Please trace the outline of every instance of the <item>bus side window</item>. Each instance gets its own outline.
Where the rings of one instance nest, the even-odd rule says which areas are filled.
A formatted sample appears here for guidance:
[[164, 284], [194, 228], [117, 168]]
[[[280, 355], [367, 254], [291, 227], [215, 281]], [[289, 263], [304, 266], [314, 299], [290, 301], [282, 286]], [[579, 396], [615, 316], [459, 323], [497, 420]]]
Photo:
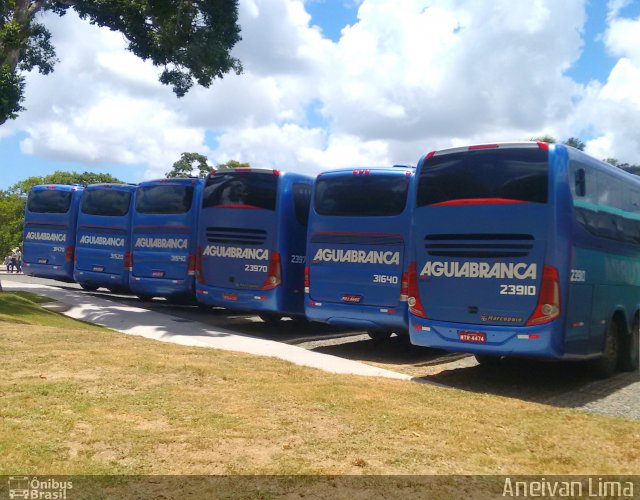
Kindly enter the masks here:
[[300, 224], [306, 227], [308, 223], [308, 219], [310, 206], [311, 190], [311, 185], [300, 183], [293, 183], [293, 195], [294, 207], [296, 218]]
[[586, 195], [586, 177], [584, 168], [580, 168], [575, 171], [575, 190], [576, 196], [583, 197]]

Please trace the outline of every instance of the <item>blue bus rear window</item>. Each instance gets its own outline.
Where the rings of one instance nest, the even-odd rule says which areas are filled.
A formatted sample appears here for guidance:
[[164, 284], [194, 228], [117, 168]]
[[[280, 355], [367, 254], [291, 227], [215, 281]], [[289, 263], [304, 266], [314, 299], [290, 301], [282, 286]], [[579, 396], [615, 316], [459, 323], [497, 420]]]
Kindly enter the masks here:
[[271, 210], [275, 210], [276, 204], [278, 176], [272, 173], [242, 172], [219, 173], [208, 178], [203, 195], [203, 208], [244, 206]]
[[319, 215], [334, 216], [395, 216], [401, 214], [405, 209], [410, 178], [404, 174], [400, 176], [380, 175], [355, 175], [319, 177], [316, 183], [315, 192], [315, 210]]
[[36, 191], [32, 191], [29, 193], [27, 205], [29, 211], [35, 213], [66, 213], [69, 209], [71, 204], [72, 194], [70, 191], [49, 190], [40, 190]]
[[84, 214], [106, 216], [123, 216], [128, 214], [131, 195], [130, 191], [123, 191], [111, 189], [97, 189], [93, 190], [86, 190], [83, 195], [81, 209]]
[[487, 199], [496, 198], [526, 202], [546, 203], [548, 196], [548, 152], [539, 148], [498, 148], [447, 154], [426, 160], [421, 170], [417, 193], [417, 207], [465, 199]]
[[136, 196], [136, 210], [138, 213], [151, 214], [182, 214], [188, 212], [191, 208], [194, 190], [193, 186], [171, 185], [156, 185], [152, 186], [139, 187]]

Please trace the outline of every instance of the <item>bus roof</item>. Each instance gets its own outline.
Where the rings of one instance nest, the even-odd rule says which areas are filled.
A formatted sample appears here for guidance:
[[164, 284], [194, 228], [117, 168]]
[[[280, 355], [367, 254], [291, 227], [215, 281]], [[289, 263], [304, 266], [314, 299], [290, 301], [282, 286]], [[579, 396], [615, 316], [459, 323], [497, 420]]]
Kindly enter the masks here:
[[269, 173], [273, 173], [274, 175], [278, 175], [285, 172], [277, 169], [262, 168], [250, 167], [243, 167], [241, 168], [228, 168], [217, 170], [212, 170], [209, 176], [213, 176], [215, 175], [232, 173], [237, 172], [248, 172]]
[[40, 190], [45, 190], [49, 189], [51, 190], [72, 191], [83, 190], [84, 186], [77, 184], [70, 185], [68, 184], [44, 184], [42, 185], [37, 185], [32, 187], [31, 190], [39, 191]]
[[344, 168], [328, 170], [318, 174], [318, 176], [331, 175], [341, 176], [346, 175], [369, 175], [372, 173], [381, 173], [393, 175], [412, 175], [415, 171], [415, 167], [411, 166], [397, 165], [391, 166], [378, 166], [362, 168]]
[[121, 183], [100, 183], [96, 184], [90, 184], [85, 188], [89, 190], [102, 189], [110, 189], [114, 188], [120, 190], [126, 190], [130, 191], [134, 190], [137, 186], [136, 184], [128, 183], [127, 184]]
[[205, 180], [204, 178], [196, 177], [178, 177], [174, 178], [165, 178], [146, 181], [140, 182], [137, 186], [149, 186], [161, 184], [167, 184], [194, 185]]
[[548, 149], [550, 144], [545, 142], [537, 141], [538, 142], [530, 141], [522, 141], [518, 142], [510, 142], [479, 144], [467, 146], [450, 148], [432, 151], [425, 155], [424, 160], [436, 156], [440, 156], [448, 154], [487, 149], [497, 149], [520, 148], [537, 147], [541, 149]]

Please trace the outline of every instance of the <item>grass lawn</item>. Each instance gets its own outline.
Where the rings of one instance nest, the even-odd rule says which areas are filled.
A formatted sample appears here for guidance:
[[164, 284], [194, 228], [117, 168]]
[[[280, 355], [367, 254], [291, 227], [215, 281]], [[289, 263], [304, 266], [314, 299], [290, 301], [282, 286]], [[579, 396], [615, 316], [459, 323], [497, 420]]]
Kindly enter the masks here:
[[640, 474], [640, 423], [494, 396], [392, 380], [335, 375], [273, 359], [200, 348], [191, 348], [124, 335], [82, 323], [42, 309], [36, 295], [4, 292], [0, 294], [0, 474], [528, 474]]

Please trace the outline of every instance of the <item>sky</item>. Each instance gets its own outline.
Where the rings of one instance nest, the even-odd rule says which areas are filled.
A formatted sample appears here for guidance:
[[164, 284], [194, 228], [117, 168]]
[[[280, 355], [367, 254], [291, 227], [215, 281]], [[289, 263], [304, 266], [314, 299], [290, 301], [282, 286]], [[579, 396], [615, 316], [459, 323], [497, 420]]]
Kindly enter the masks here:
[[435, 149], [479, 143], [522, 140], [548, 133], [561, 140], [576, 136], [586, 142], [586, 151], [598, 158], [615, 158], [623, 162], [640, 163], [640, 0], [281, 0], [239, 0], [239, 21], [242, 39], [232, 51], [243, 62], [244, 74], [227, 76], [207, 89], [196, 86], [181, 100], [157, 80], [160, 69], [129, 54], [123, 35], [85, 23], [72, 13], [61, 18], [47, 13], [39, 19], [50, 29], [59, 60], [54, 72], [46, 77], [35, 72], [26, 75], [25, 112], [0, 127], [0, 190], [31, 175], [43, 175], [58, 170], [105, 172], [132, 183], [164, 176], [183, 151], [205, 154], [212, 166], [233, 159], [257, 166], [315, 174], [332, 168], [417, 163], [421, 155]]

